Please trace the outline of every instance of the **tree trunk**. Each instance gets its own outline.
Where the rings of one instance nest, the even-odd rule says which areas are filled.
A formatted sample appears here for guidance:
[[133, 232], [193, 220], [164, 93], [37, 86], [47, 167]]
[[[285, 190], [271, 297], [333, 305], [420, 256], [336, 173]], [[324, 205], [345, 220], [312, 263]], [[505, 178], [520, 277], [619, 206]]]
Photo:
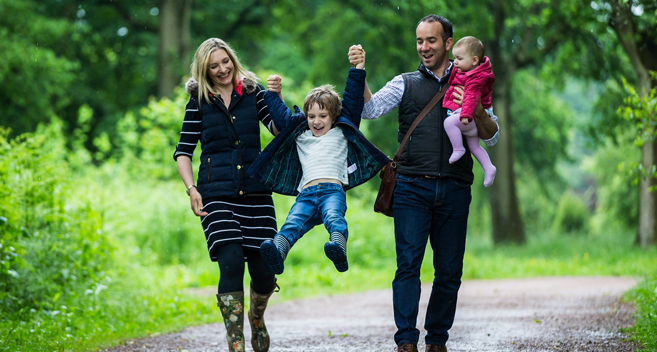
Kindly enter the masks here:
[[158, 94], [160, 97], [167, 96], [173, 92], [174, 88], [180, 84], [183, 74], [189, 73], [189, 54], [191, 10], [191, 5], [193, 0], [162, 0], [160, 8], [160, 27], [159, 32], [160, 36], [159, 53], [159, 77]]
[[[629, 3], [613, 1], [612, 6], [613, 14], [609, 24], [615, 31], [623, 47], [638, 78], [638, 87], [636, 87], [640, 97], [644, 98], [655, 84], [650, 78], [649, 70], [655, 70], [657, 64], [652, 55], [647, 55], [639, 49], [638, 37], [642, 37], [644, 33], [637, 33], [634, 21], [634, 16]], [[650, 192], [649, 188], [656, 184], [654, 178], [641, 177], [639, 183], [640, 190], [639, 201], [639, 228], [637, 242], [643, 247], [649, 247], [657, 244], [657, 192]], [[641, 162], [644, 168], [650, 170], [652, 166], [657, 164], [657, 143], [653, 142], [643, 144]]]
[[[640, 180], [640, 198], [638, 243], [643, 247], [649, 247], [657, 244], [657, 192], [648, 191], [650, 187], [656, 184], [654, 178], [646, 178], [642, 177]], [[651, 142], [643, 145], [642, 150], [642, 164], [647, 167], [657, 164], [657, 143]]]
[[496, 245], [506, 243], [521, 244], [526, 242], [523, 223], [519, 210], [515, 183], [513, 139], [512, 134], [512, 120], [510, 111], [511, 101], [511, 83], [516, 67], [511, 57], [503, 54], [509, 52], [501, 47], [498, 38], [502, 37], [506, 16], [506, 8], [503, 1], [493, 1], [488, 9], [494, 14], [496, 20], [494, 24], [495, 39], [486, 43], [487, 52], [496, 75], [495, 87], [493, 91], [493, 101], [494, 111], [498, 118], [500, 129], [500, 138], [496, 146], [487, 149], [497, 170], [494, 186], [489, 188], [492, 222], [492, 232], [493, 240]]
[[488, 149], [492, 160], [497, 168], [497, 172], [494, 185], [489, 188], [492, 222], [493, 239], [495, 244], [511, 243], [521, 244], [526, 241], [523, 224], [519, 210], [515, 184], [514, 155], [512, 132], [512, 120], [510, 111], [511, 101], [510, 94], [513, 71], [507, 69], [503, 76], [498, 74], [493, 94], [494, 110], [499, 119], [500, 131], [500, 138], [496, 146]]

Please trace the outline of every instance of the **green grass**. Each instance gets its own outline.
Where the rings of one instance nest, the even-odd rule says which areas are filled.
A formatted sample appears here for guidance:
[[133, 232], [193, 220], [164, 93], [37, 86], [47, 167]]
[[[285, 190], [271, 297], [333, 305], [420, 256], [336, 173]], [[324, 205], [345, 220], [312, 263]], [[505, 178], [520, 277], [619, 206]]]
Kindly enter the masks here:
[[213, 322], [218, 315], [209, 299], [191, 295], [185, 295], [179, 285], [181, 273], [176, 267], [162, 268], [148, 268], [135, 265], [127, 268], [130, 272], [122, 271], [110, 272], [101, 282], [85, 290], [82, 294], [58, 301], [56, 310], [28, 310], [0, 318], [0, 351], [73, 351], [96, 350], [104, 346], [116, 345], [128, 339], [175, 331], [191, 325]]
[[628, 330], [633, 334], [635, 339], [641, 344], [645, 351], [657, 351], [657, 277], [653, 274], [640, 283], [637, 287], [627, 293], [626, 298], [635, 303], [637, 311], [636, 320], [636, 325]]

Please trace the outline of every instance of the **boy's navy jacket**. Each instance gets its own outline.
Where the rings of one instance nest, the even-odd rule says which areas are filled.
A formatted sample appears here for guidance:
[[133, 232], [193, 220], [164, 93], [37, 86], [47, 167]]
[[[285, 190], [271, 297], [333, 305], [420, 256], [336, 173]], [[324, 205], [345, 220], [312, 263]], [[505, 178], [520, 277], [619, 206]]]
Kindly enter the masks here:
[[[305, 115], [295, 106], [295, 114], [284, 104], [276, 93], [267, 91], [264, 96], [275, 124], [280, 132], [274, 139], [262, 152], [247, 171], [250, 176], [277, 193], [295, 196], [299, 193], [297, 189], [302, 177], [302, 169], [296, 145], [296, 138], [301, 134], [309, 129]], [[348, 154], [347, 159], [349, 184], [344, 186], [345, 190], [355, 187], [365, 182], [377, 174], [390, 159], [366, 139], [358, 129], [364, 104], [363, 94], [366, 72], [360, 69], [350, 68], [342, 103], [341, 114], [337, 119], [333, 127], [340, 126], [344, 135], [348, 142]], [[326, 153], [332, 153], [329, 149]]]

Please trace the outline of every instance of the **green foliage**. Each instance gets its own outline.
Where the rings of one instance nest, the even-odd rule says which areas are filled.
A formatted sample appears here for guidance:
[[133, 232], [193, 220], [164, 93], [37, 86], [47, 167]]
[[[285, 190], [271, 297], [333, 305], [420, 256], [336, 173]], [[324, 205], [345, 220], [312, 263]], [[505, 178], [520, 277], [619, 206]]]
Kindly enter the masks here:
[[586, 226], [589, 215], [586, 206], [581, 198], [569, 192], [563, 194], [557, 206], [556, 212], [552, 229], [553, 234], [570, 233], [581, 233], [586, 231]]
[[625, 163], [631, 163], [640, 161], [640, 151], [631, 144], [616, 145], [609, 141], [604, 147], [598, 149], [595, 155], [584, 159], [583, 168], [593, 175], [596, 186], [597, 209], [593, 219], [593, 231], [600, 231], [610, 226], [617, 228], [618, 224], [629, 231], [636, 228], [638, 221], [638, 203], [639, 199], [638, 188], [632, 182], [633, 176], [623, 171]]
[[[618, 108], [618, 114], [626, 120], [634, 122], [636, 127], [636, 132], [635, 144], [640, 147], [647, 143], [654, 143], [657, 136], [657, 88], [653, 88], [647, 92], [639, 92], [623, 78], [623, 86], [628, 95], [624, 100], [624, 105]], [[637, 163], [631, 163], [629, 166], [629, 172], [635, 175], [635, 183], [638, 183], [638, 178], [657, 178], [657, 165], [645, 165]], [[651, 72], [653, 79], [657, 81], [657, 72]], [[653, 186], [649, 189], [653, 191], [657, 190], [657, 186]]]
[[657, 335], [654, 334], [657, 329], [657, 277], [653, 273], [643, 281], [634, 289], [626, 294], [627, 298], [635, 303], [637, 312], [636, 319], [636, 325], [629, 330], [633, 333], [635, 339], [642, 345], [642, 350], [649, 351], [657, 351]]
[[63, 110], [70, 103], [70, 97], [67, 93], [75, 78], [75, 73], [79, 67], [77, 62], [61, 56], [57, 49], [65, 46], [66, 37], [74, 30], [72, 24], [62, 20], [49, 18], [36, 11], [38, 6], [31, 1], [17, 0], [2, 0], [0, 4], [0, 13], [6, 14], [0, 17], [0, 104], [3, 108], [0, 114], [0, 126], [11, 127], [18, 134], [32, 130], [39, 122], [48, 121]]
[[7, 141], [8, 129], [0, 129], [0, 143], [2, 150], [0, 157], [0, 178], [3, 186], [0, 195], [0, 212], [6, 220], [1, 236], [3, 263], [0, 295], [3, 313], [15, 313], [29, 309], [51, 309], [60, 298], [75, 294], [75, 289], [81, 285], [87, 285], [99, 279], [111, 249], [101, 231], [101, 219], [93, 204], [87, 202], [71, 203], [69, 185], [66, 181], [69, 176], [64, 158], [63, 140], [57, 137], [59, 125], [53, 125], [37, 135], [22, 135], [11, 142]]
[[[5, 332], [0, 338], [0, 351], [19, 351], [85, 350], [123, 339], [159, 331], [169, 331], [191, 324], [211, 321], [213, 307], [201, 298], [182, 296], [179, 287], [184, 273], [175, 266], [158, 267], [151, 260], [155, 257], [147, 251], [139, 257], [139, 238], [120, 226], [127, 219], [135, 219], [131, 224], [144, 228], [145, 220], [134, 214], [168, 216], [160, 208], [171, 200], [170, 191], [159, 192], [160, 199], [153, 199], [149, 212], [135, 212], [145, 201], [140, 192], [158, 191], [154, 184], [150, 190], [145, 183], [133, 188], [120, 188], [129, 183], [126, 173], [110, 182], [112, 176], [103, 178], [92, 169], [84, 173], [74, 173], [68, 165], [60, 124], [54, 124], [33, 134], [24, 134], [8, 142], [9, 130], [0, 128], [0, 329]], [[192, 223], [178, 218], [178, 204], [166, 226], [150, 228], [149, 238], [177, 250], [170, 258], [163, 258], [167, 263], [184, 261], [184, 256], [176, 253], [186, 250], [183, 242], [157, 236], [165, 234], [159, 230], [174, 223]], [[202, 248], [202, 235], [195, 232], [201, 243], [194, 243], [194, 248]], [[144, 246], [158, 248], [150, 242]]]
[[527, 71], [522, 71], [514, 76], [512, 95], [515, 99], [511, 109], [514, 117], [513, 134], [515, 150], [520, 166], [523, 170], [531, 169], [533, 175], [537, 176], [545, 188], [551, 186], [564, 187], [557, 172], [556, 165], [559, 161], [569, 161], [567, 150], [570, 139], [569, 133], [573, 125], [573, 115], [569, 106], [553, 94], [554, 88]]
[[172, 165], [174, 151], [179, 139], [186, 103], [189, 99], [189, 95], [182, 89], [178, 89], [174, 99], [163, 98], [158, 100], [151, 98], [147, 106], [140, 109], [137, 113], [129, 112], [117, 123], [118, 134], [117, 139], [120, 149], [112, 156], [111, 160], [119, 164], [133, 177], [152, 179], [170, 180], [178, 177], [177, 170]]

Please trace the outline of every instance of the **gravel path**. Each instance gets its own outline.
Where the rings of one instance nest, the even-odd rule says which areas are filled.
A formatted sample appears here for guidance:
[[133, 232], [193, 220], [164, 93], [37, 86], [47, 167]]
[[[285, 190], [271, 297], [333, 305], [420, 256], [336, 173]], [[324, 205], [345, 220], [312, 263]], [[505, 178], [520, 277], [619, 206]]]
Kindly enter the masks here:
[[[449, 351], [634, 351], [638, 346], [626, 341], [619, 329], [633, 325], [634, 307], [621, 301], [622, 293], [637, 284], [635, 279], [618, 277], [556, 277], [546, 278], [466, 281], [462, 284], [454, 326], [450, 331], [450, 339], [447, 344]], [[354, 294], [324, 297], [274, 304], [267, 311], [266, 318], [272, 341], [271, 352], [304, 351], [340, 352], [345, 351], [396, 351], [393, 336], [395, 329], [392, 311], [392, 295], [390, 290], [380, 290]], [[106, 352], [143, 351], [227, 351], [224, 326], [220, 323], [184, 329], [177, 333], [128, 342]], [[422, 326], [430, 286], [423, 286], [418, 326]], [[422, 331], [419, 351], [424, 351], [423, 338], [426, 332]], [[250, 336], [249, 323], [245, 323], [247, 342]], [[251, 351], [249, 341], [247, 351]]]

